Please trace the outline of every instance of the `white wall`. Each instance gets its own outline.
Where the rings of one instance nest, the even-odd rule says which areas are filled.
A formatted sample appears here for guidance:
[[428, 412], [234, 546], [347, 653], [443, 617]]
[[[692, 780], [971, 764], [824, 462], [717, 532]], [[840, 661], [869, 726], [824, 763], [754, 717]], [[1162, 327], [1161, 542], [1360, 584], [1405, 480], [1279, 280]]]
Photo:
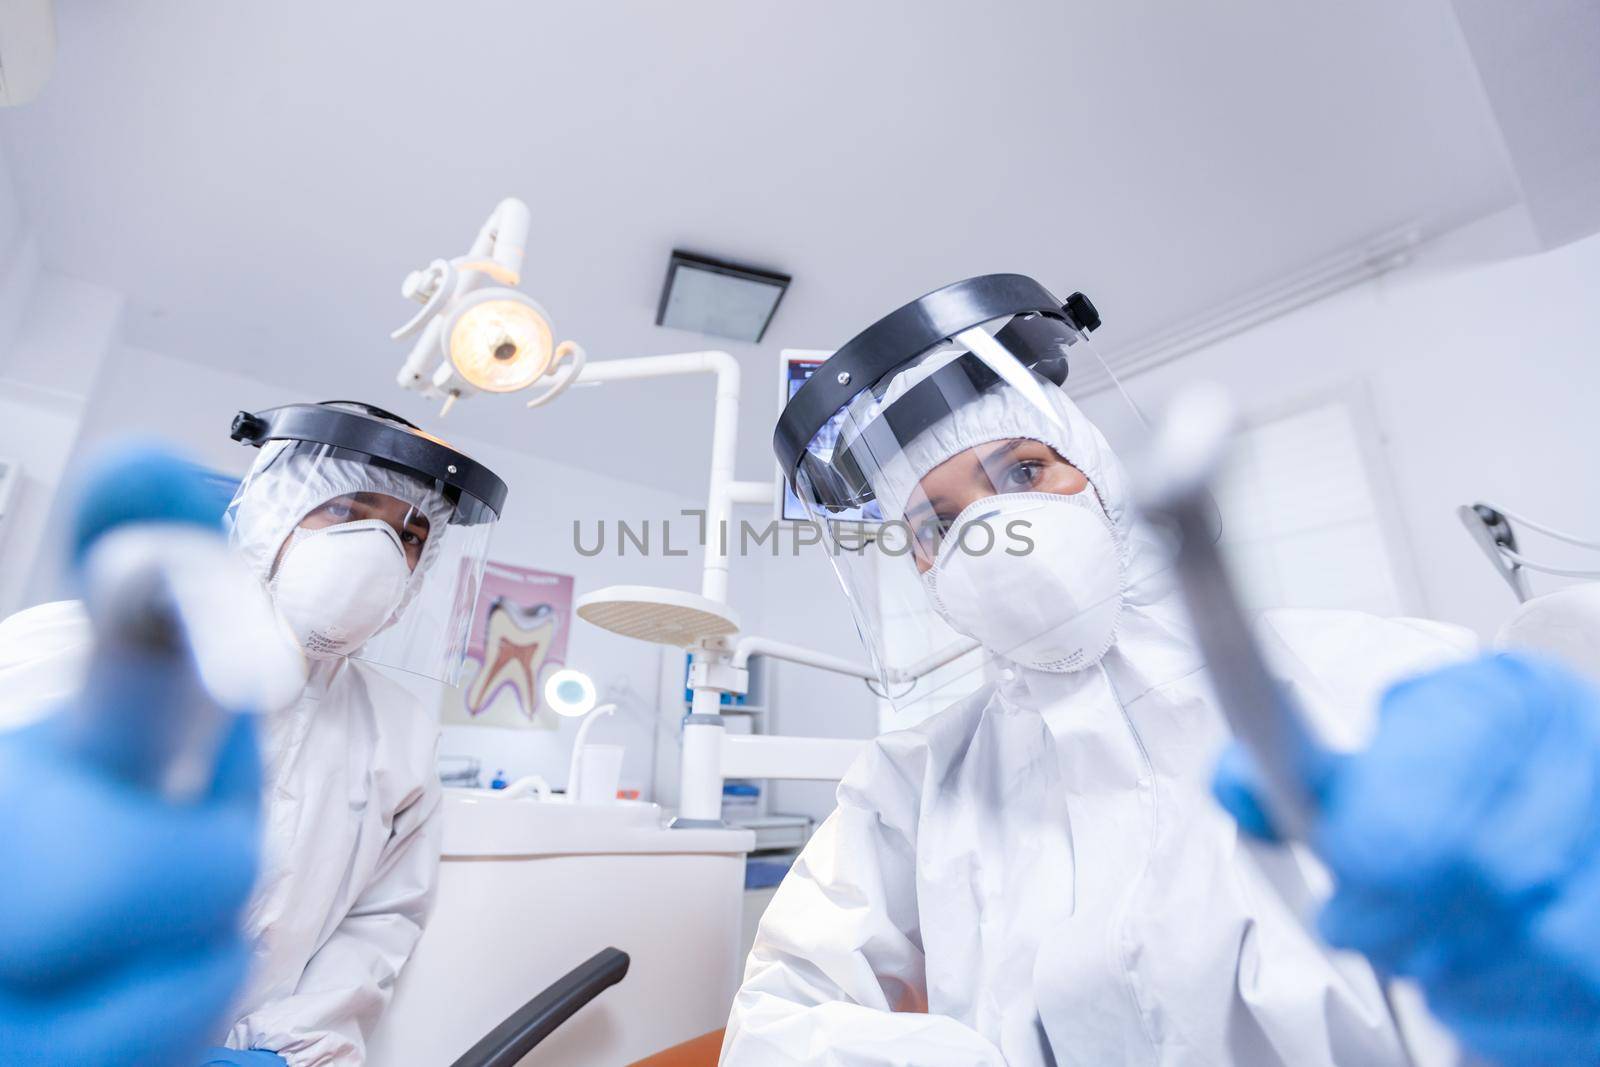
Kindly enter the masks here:
[[0, 264], [8, 263], [11, 256], [20, 245], [24, 229], [23, 214], [11, 174], [8, 149], [5, 140], [0, 137]]
[[[59, 469], [76, 427], [70, 404], [59, 410], [54, 398], [47, 398], [0, 377], [0, 457], [19, 463], [22, 480], [8, 515], [0, 523], [0, 617], [6, 614], [21, 598], [26, 569], [20, 562], [33, 558]], [[37, 274], [37, 256], [13, 187], [4, 143], [0, 140], [0, 376], [9, 364], [27, 300]]]
[[[1434, 241], [1413, 265], [1235, 336], [1128, 383], [1137, 399], [1157, 403], [1185, 382], [1206, 378], [1229, 386], [1246, 412], [1274, 408], [1292, 398], [1355, 384], [1370, 391], [1421, 596], [1414, 609], [1492, 635], [1515, 603], [1453, 514], [1457, 505], [1487, 499], [1562, 527], [1600, 537], [1600, 496], [1589, 468], [1600, 451], [1600, 424], [1594, 407], [1600, 395], [1600, 236], [1542, 254], [1524, 254], [1534, 243], [1525, 215], [1508, 211]], [[1086, 402], [1091, 415], [1116, 403], [1104, 393]]]
[[[609, 530], [619, 518], [635, 526], [649, 518], [654, 526], [694, 503], [640, 485], [471, 441], [464, 430], [453, 442], [503, 476], [512, 490], [495, 536], [491, 557], [505, 563], [574, 575], [576, 597], [612, 584], [650, 584], [697, 591], [700, 575], [698, 557], [643, 557], [631, 550], [619, 556]], [[594, 677], [601, 701], [617, 703], [617, 713], [595, 724], [589, 740], [627, 746], [622, 785], [650, 793], [657, 744], [673, 745], [678, 724], [671, 692], [661, 691], [661, 657], [678, 655], [646, 643], [614, 635], [573, 617], [565, 661]], [[509, 730], [475, 726], [446, 728], [445, 751], [483, 758], [486, 776], [503, 767], [511, 777], [534, 772], [563, 789], [577, 720], [562, 720], [559, 731]], [[574, 545], [573, 520], [583, 520], [583, 545], [594, 545], [596, 519], [608, 522], [607, 551], [586, 558]], [[537, 433], [537, 419], [530, 414], [530, 434]]]
[[[248, 467], [250, 455], [226, 436], [231, 415], [241, 407], [268, 406], [296, 399], [281, 389], [113, 342], [113, 347], [82, 401], [68, 452], [61, 459], [61, 466], [68, 474], [101, 449], [128, 436], [159, 437], [204, 464], [221, 471], [240, 474]], [[71, 594], [62, 576], [61, 536], [68, 500], [59, 494], [51, 500], [47, 529], [31, 567], [22, 604], [33, 604]]]
[[17, 463], [22, 476], [18, 491], [0, 530], [0, 619], [24, 603], [26, 586], [45, 533], [47, 518], [78, 428], [79, 406], [48, 394], [34, 392], [0, 381], [0, 456]]
[[47, 537], [48, 517], [81, 420], [85, 396], [93, 384], [119, 326], [123, 300], [114, 292], [42, 270], [33, 232], [12, 187], [4, 143], [0, 145], [0, 456], [18, 462], [22, 477], [19, 493], [0, 531], [0, 617], [25, 603], [34, 563]]

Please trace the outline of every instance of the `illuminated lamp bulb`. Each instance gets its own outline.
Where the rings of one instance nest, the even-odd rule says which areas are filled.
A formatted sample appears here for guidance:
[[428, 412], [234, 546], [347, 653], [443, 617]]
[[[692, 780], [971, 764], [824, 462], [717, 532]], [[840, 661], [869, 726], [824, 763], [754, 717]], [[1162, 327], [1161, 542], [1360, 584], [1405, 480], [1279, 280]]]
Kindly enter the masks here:
[[489, 288], [471, 292], [451, 315], [445, 331], [447, 355], [461, 377], [474, 388], [491, 393], [508, 393], [527, 388], [548, 372], [554, 353], [553, 330], [543, 310], [526, 295], [511, 289]]

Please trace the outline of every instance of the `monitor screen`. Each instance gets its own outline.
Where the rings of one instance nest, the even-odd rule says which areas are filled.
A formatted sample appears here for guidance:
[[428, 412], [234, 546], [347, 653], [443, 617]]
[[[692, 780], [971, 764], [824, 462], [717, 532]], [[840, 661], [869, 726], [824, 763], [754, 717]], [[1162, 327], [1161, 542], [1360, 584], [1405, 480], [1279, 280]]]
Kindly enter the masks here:
[[[800, 350], [784, 350], [782, 354], [782, 403], [786, 405], [801, 387], [833, 353], [826, 351]], [[779, 472], [779, 496], [781, 507], [780, 517], [785, 520], [805, 521], [808, 517], [806, 510], [789, 485], [784, 472]], [[883, 522], [882, 514], [876, 501], [872, 501], [862, 508], [845, 510], [829, 516], [831, 521], [862, 522], [872, 524]], [[824, 446], [830, 448], [837, 437], [842, 416], [837, 416], [819, 431], [818, 437]]]

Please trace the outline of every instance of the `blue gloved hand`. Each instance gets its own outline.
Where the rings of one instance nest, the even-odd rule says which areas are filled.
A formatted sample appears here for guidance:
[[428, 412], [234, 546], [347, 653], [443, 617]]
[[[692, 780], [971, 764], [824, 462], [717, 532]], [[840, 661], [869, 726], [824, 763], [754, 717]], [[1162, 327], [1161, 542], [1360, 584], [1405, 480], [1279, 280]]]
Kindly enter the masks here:
[[238, 719], [224, 746], [210, 794], [179, 806], [90, 768], [62, 742], [59, 718], [0, 737], [0, 853], [7, 872], [0, 879], [0, 1043], [6, 1062], [44, 1067], [107, 1063], [159, 1067], [192, 1061], [214, 1032], [243, 981], [250, 955], [238, 921], [256, 874], [259, 765], [251, 720]]
[[212, 1048], [207, 1050], [199, 1067], [287, 1067], [287, 1062], [278, 1054], [263, 1050], [236, 1050], [225, 1048]]
[[[162, 1067], [194, 1061], [218, 1026], [243, 980], [250, 954], [238, 922], [257, 870], [260, 771], [252, 721], [230, 719], [209, 789], [182, 803], [170, 801], [120, 771], [137, 729], [84, 736], [84, 723], [125, 723], [173, 696], [173, 668], [133, 649], [113, 665], [96, 695], [75, 698], [109, 702], [100, 716], [73, 715], [71, 707], [30, 728], [0, 735], [0, 999], [0, 1059], [33, 1067], [74, 1067], [85, 1064]], [[73, 558], [80, 562], [97, 537], [126, 523], [155, 521], [218, 528], [214, 495], [193, 468], [160, 448], [140, 446], [102, 462], [80, 489], [72, 529]]]
[[102, 535], [128, 524], [156, 521], [214, 529], [222, 535], [222, 513], [228, 501], [221, 496], [213, 477], [157, 440], [123, 440], [102, 450], [88, 461], [72, 487], [73, 501], [69, 538], [71, 562], [79, 566], [90, 547]]
[[[1467, 1048], [1505, 1066], [1600, 1063], [1600, 692], [1555, 663], [1520, 655], [1497, 655], [1438, 671], [1394, 687], [1385, 695], [1378, 732], [1367, 751], [1330, 760], [1312, 789], [1318, 804], [1310, 844], [1330, 869], [1337, 886], [1318, 923], [1328, 943], [1364, 953], [1382, 973], [1413, 978], [1425, 992], [1430, 1008]], [[1214, 785], [1218, 798], [1248, 832], [1271, 837], [1250, 762], [1237, 746], [1225, 754]]]

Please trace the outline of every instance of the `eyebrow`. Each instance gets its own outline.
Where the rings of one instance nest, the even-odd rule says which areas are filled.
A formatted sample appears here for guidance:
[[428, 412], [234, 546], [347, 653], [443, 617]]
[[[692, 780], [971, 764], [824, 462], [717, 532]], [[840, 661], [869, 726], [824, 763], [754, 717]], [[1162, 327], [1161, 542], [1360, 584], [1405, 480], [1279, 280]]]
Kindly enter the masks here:
[[1002, 459], [1029, 444], [1036, 443], [1029, 439], [1023, 438], [1014, 438], [1000, 443], [993, 451], [980, 455], [978, 459], [980, 466], [984, 466], [993, 461]]
[[[431, 532], [431, 522], [425, 513], [414, 506], [407, 504], [408, 510], [405, 518], [404, 525], [407, 529], [415, 528], [423, 532]], [[376, 493], [362, 491], [353, 494], [354, 501], [370, 506], [378, 506], [386, 499], [385, 495]], [[396, 499], [389, 496], [387, 499]]]
[[[1027, 438], [1014, 438], [997, 443], [997, 447], [987, 453], [977, 453], [972, 458], [977, 467], [976, 473], [988, 479], [988, 464], [1012, 454], [1025, 446], [1037, 443]], [[930, 511], [937, 515], [944, 498], [937, 495], [930, 497], [924, 496], [924, 502], [913, 507], [906, 515], [908, 522], [918, 509]]]

